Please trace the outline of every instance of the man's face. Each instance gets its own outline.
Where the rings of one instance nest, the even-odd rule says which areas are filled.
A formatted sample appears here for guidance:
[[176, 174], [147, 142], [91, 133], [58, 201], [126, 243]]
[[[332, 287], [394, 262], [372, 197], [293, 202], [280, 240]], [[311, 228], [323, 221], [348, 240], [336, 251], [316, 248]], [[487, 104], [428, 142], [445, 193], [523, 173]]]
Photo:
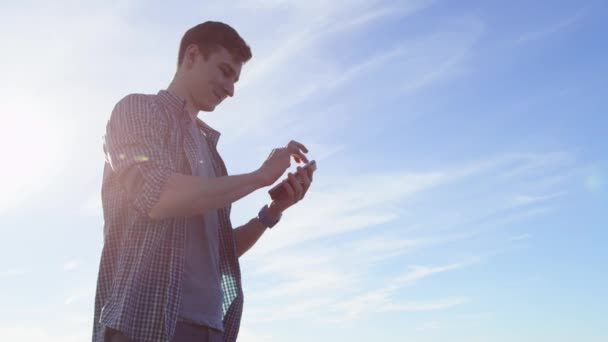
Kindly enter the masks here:
[[189, 88], [192, 100], [199, 110], [206, 111], [211, 111], [228, 96], [234, 96], [234, 87], [240, 76], [242, 63], [236, 61], [224, 47], [220, 47], [208, 55], [206, 60], [197, 48], [192, 62], [188, 65], [187, 74]]

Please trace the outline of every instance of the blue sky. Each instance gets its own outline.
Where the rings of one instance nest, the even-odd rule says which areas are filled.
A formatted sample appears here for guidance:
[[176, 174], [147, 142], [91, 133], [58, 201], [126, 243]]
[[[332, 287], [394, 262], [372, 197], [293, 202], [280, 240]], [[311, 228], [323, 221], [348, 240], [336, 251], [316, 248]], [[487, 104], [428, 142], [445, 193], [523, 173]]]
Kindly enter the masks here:
[[[283, 221], [241, 259], [246, 301], [239, 341], [445, 341], [606, 341], [608, 323], [606, 262], [608, 178], [606, 104], [608, 64], [606, 3], [599, 1], [383, 1], [365, 0], [339, 1], [237, 0], [227, 5], [221, 2], [90, 1], [86, 3], [63, 0], [55, 2], [30, 1], [0, 4], [0, 74], [4, 75], [0, 93], [0, 150], [5, 160], [0, 173], [0, 299], [0, 339], [15, 341], [89, 341], [97, 270], [101, 250], [103, 221], [99, 194], [103, 161], [101, 138], [112, 106], [127, 93], [154, 93], [166, 87], [174, 74], [179, 39], [186, 29], [205, 20], [223, 20], [236, 28], [252, 47], [254, 57], [244, 68], [235, 95], [216, 111], [198, 116], [223, 133], [218, 146], [232, 175], [257, 169], [271, 150], [295, 138], [307, 145], [320, 166], [306, 200], [285, 213]], [[233, 205], [233, 225], [246, 223], [268, 199], [264, 189]]]

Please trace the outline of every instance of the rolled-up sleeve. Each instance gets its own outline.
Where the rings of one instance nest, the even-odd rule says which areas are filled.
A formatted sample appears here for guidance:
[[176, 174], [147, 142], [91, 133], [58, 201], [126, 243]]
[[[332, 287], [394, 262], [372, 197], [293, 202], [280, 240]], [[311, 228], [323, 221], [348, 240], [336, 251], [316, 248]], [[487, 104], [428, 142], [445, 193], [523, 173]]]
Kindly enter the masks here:
[[175, 172], [171, 166], [168, 146], [164, 142], [169, 132], [167, 117], [151, 103], [149, 98], [145, 95], [129, 95], [117, 103], [107, 124], [104, 139], [104, 151], [111, 168], [117, 175], [128, 194], [130, 204], [137, 210], [143, 214], [148, 215], [154, 205], [158, 202], [164, 186], [171, 174]]

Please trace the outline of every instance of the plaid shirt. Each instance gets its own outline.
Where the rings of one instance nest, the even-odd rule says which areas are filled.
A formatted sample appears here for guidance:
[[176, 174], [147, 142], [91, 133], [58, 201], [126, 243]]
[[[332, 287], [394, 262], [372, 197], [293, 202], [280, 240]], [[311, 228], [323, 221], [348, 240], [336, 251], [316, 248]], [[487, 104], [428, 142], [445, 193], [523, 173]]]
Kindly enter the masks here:
[[[164, 184], [172, 173], [179, 172], [185, 168], [191, 170], [195, 162], [195, 145], [190, 136], [182, 131], [180, 121], [186, 116], [185, 101], [163, 89], [156, 95], [130, 94], [117, 103], [107, 124], [104, 145], [106, 159], [102, 188], [102, 198], [104, 217], [104, 244], [101, 255], [95, 300], [93, 342], [103, 342], [105, 326], [121, 331], [131, 339], [138, 341], [170, 341], [174, 333], [181, 299], [182, 275], [185, 263], [185, 217], [180, 217], [152, 220], [146, 215], [158, 201]], [[240, 269], [229, 215], [231, 206], [218, 209], [220, 228], [220, 266], [222, 279], [224, 338], [226, 342], [236, 341], [239, 328], [243, 303]], [[198, 127], [208, 138], [216, 174], [220, 176], [228, 175], [225, 166], [216, 149], [219, 133], [196, 118]]]

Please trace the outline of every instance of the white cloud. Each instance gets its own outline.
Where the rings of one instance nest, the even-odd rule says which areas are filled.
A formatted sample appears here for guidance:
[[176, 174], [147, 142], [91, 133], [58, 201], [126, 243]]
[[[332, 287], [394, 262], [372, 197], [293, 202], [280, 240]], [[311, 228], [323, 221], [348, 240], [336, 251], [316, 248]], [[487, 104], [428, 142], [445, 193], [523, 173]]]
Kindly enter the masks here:
[[37, 342], [41, 341], [50, 342], [81, 342], [90, 339], [91, 333], [89, 329], [78, 329], [71, 332], [54, 332], [50, 329], [44, 329], [39, 327], [39, 322], [28, 322], [26, 323], [20, 323], [14, 326], [0, 326], [0, 336], [3, 341], [26, 342]]
[[436, 267], [416, 266], [411, 266], [410, 271], [405, 274], [394, 279], [395, 284], [394, 286], [398, 287], [412, 284], [423, 279], [435, 274], [441, 273], [462, 268], [467, 264], [462, 263], [457, 264], [452, 264], [441, 266]]
[[101, 217], [103, 214], [103, 210], [101, 196], [101, 191], [97, 191], [97, 192], [84, 201], [84, 203], [81, 208], [81, 210], [84, 215], [96, 217]]
[[330, 145], [319, 143], [312, 142], [314, 143], [307, 143], [307, 148], [311, 151], [315, 151], [315, 157], [312, 159], [316, 160], [318, 166], [320, 166], [322, 162], [339, 153], [340, 153], [346, 149], [346, 145]]
[[426, 301], [414, 301], [399, 303], [393, 303], [387, 304], [382, 307], [378, 308], [378, 312], [421, 311], [443, 310], [451, 308], [455, 306], [463, 304], [467, 302], [469, 298], [463, 297], [451, 297], [441, 299]]
[[[399, 302], [395, 299], [402, 289], [433, 275], [459, 269], [471, 264], [471, 262], [439, 266], [435, 267], [415, 266], [410, 267], [410, 271], [390, 279], [376, 280], [384, 285], [369, 284], [369, 270], [376, 261], [370, 261], [365, 257], [354, 258], [348, 249], [341, 246], [335, 246], [340, 252], [334, 257], [315, 257], [319, 253], [312, 251], [314, 262], [309, 262], [303, 257], [274, 257], [281, 265], [262, 266], [265, 279], [275, 279], [266, 282], [261, 289], [250, 289], [249, 300], [256, 309], [247, 312], [251, 319], [261, 322], [296, 319], [310, 316], [313, 311], [317, 319], [332, 321], [352, 320], [368, 314], [393, 311], [420, 311], [445, 309], [463, 303], [467, 300], [461, 297], [419, 302], [420, 301]], [[269, 260], [256, 260], [255, 264], [268, 265]], [[261, 303], [274, 302], [270, 307]], [[369, 251], [369, 255], [373, 255], [373, 251]], [[274, 285], [279, 278], [279, 283]]]
[[[448, 243], [452, 243], [485, 233], [490, 226], [503, 227], [534, 215], [545, 214], [549, 208], [536, 205], [549, 203], [566, 191], [550, 193], [547, 189], [555, 190], [565, 179], [556, 175], [570, 174], [569, 165], [571, 161], [567, 154], [550, 153], [546, 154], [510, 154], [440, 170], [415, 173], [409, 172], [380, 174], [342, 179], [324, 179], [323, 193], [314, 193], [308, 201], [288, 213], [294, 220], [282, 222], [281, 227], [266, 235], [243, 262], [243, 268], [253, 281], [248, 297], [252, 305], [264, 307], [254, 312], [256, 321], [270, 321], [302, 318], [331, 306], [331, 313], [325, 318], [330, 321], [337, 321], [357, 319], [373, 312], [440, 310], [463, 304], [470, 299], [461, 296], [446, 297], [441, 293], [434, 294], [435, 299], [399, 301], [404, 288], [435, 275], [460, 269], [477, 261], [473, 259], [466, 262], [433, 267], [425, 266], [412, 266], [406, 273], [380, 281], [387, 286], [377, 286], [366, 282], [376, 263], [385, 262], [396, 263], [403, 254]], [[412, 231], [383, 228], [378, 227], [375, 233], [364, 234], [363, 230], [374, 228], [373, 222], [365, 220], [346, 229], [339, 225], [352, 216], [351, 209], [360, 217], [389, 214], [395, 215], [382, 227], [399, 226], [404, 219], [410, 224], [421, 226], [427, 237], [414, 237]], [[430, 215], [414, 206], [407, 210], [393, 210], [404, 207], [402, 203], [416, 204], [422, 197], [431, 202]], [[329, 246], [322, 243], [313, 245], [309, 242], [323, 236], [325, 240], [337, 235], [346, 237]], [[548, 183], [543, 176], [538, 182], [530, 180], [529, 175], [542, 174], [554, 179]], [[442, 217], [451, 230], [434, 229]], [[462, 216], [456, 221], [445, 208], [446, 204], [451, 211], [462, 212]], [[548, 193], [543, 195], [513, 197], [512, 193]], [[454, 201], [450, 196], [461, 197], [461, 192], [475, 197]], [[262, 306], [271, 298], [275, 305], [271, 308]], [[518, 205], [503, 201], [506, 197], [516, 201]], [[554, 177], [547, 171], [558, 170]], [[481, 193], [471, 184], [478, 184]]]
[[238, 340], [245, 342], [266, 342], [279, 341], [275, 338], [273, 338], [272, 332], [260, 332], [259, 329], [254, 330], [244, 325], [239, 331]]
[[23, 268], [19, 268], [15, 269], [11, 269], [6, 271], [1, 271], [0, 274], [0, 278], [8, 277], [12, 277], [22, 275], [27, 273], [27, 270]]
[[[289, 295], [297, 296], [306, 295], [329, 291], [347, 286], [354, 290], [367, 271], [376, 264], [399, 256], [417, 249], [453, 241], [454, 237], [407, 239], [399, 238], [394, 235], [383, 234], [378, 236], [363, 238], [323, 247], [290, 249], [269, 254], [258, 254], [247, 258], [243, 263], [248, 266], [248, 273], [256, 277], [281, 280], [280, 285], [274, 285], [265, 290], [255, 292], [250, 299], [260, 300], [272, 297], [274, 298]], [[432, 273], [443, 270], [425, 270]], [[426, 277], [425, 273], [417, 276]]]
[[290, 277], [278, 285], [270, 287], [265, 291], [258, 292], [254, 297], [258, 300], [270, 299], [288, 296], [295, 297], [303, 294], [310, 295], [326, 292], [334, 292], [341, 289], [346, 284], [355, 282], [355, 275], [324, 267], [313, 270], [295, 270], [288, 273]]
[[396, 236], [385, 235], [369, 237], [363, 239], [355, 240], [348, 246], [344, 248], [354, 259], [365, 260], [369, 263], [383, 260], [393, 258], [420, 248], [427, 247], [444, 242], [449, 241], [450, 237], [442, 238], [427, 238], [405, 239]]
[[[316, 179], [305, 200], [289, 210], [282, 220], [279, 228], [266, 235], [263, 242], [249, 253], [256, 254], [264, 254], [312, 240], [364, 230], [372, 229], [381, 225], [396, 224], [407, 214], [408, 223], [426, 225], [450, 214], [447, 210], [459, 212], [460, 218], [449, 217], [452, 226], [457, 227], [465, 223], [478, 225], [485, 222], [499, 220], [515, 220], [546, 212], [550, 209], [546, 206], [541, 208], [532, 206], [561, 196], [562, 191], [540, 197], [516, 197], [517, 204], [521, 205], [525, 201], [528, 206], [522, 206], [521, 210], [513, 209], [513, 203], [504, 203], [504, 192], [510, 192], [518, 188], [513, 184], [522, 184], [514, 177], [521, 177], [544, 166], [543, 173], [547, 176], [547, 170], [557, 165], [568, 165], [560, 158], [558, 163], [548, 163], [545, 159], [554, 159], [556, 155], [526, 155], [512, 154], [441, 170], [422, 172], [403, 171], [399, 172], [385, 171], [367, 175], [352, 175], [345, 179], [337, 178]], [[428, 197], [433, 195], [440, 197], [434, 202], [433, 211], [443, 213], [427, 217], [422, 214], [404, 213], [404, 203], [413, 201], [421, 196]], [[449, 196], [459, 196], [460, 193], [467, 194], [473, 189], [469, 184], [473, 178], [484, 192], [457, 203], [442, 201], [441, 196], [445, 189], [460, 185], [464, 190], [450, 190]], [[440, 207], [450, 205], [445, 211]], [[503, 184], [509, 180], [511, 184]]]
[[436, 173], [420, 174], [408, 173], [388, 173], [366, 176], [352, 176], [339, 183], [333, 184], [331, 188], [319, 193], [311, 188], [307, 196], [311, 199], [302, 202], [285, 216], [281, 229], [278, 229], [268, 236], [261, 248], [256, 248], [256, 253], [267, 252], [305, 241], [372, 227], [395, 220], [399, 217], [382, 206], [392, 203], [439, 184], [445, 180], [444, 175]]
[[[309, 317], [312, 312], [323, 312], [328, 308], [338, 305], [339, 298], [345, 295], [349, 296], [365, 291], [369, 285], [366, 281], [376, 264], [392, 259], [416, 249], [447, 241], [427, 239], [418, 239], [406, 240], [387, 235], [383, 235], [370, 239], [361, 239], [332, 245], [331, 247], [301, 248], [250, 257], [242, 261], [242, 266], [246, 273], [246, 278], [254, 278], [245, 280], [248, 301], [253, 308], [246, 311], [249, 318], [258, 322], [264, 322], [295, 319]], [[398, 287], [386, 289], [386, 294], [397, 292], [398, 288], [414, 282], [432, 274], [458, 268], [461, 265], [447, 265], [439, 268], [418, 268], [410, 275], [410, 279], [395, 278], [394, 284]], [[273, 303], [270, 307], [266, 303]]]
[[[434, 275], [460, 269], [477, 261], [473, 259], [466, 262], [433, 267], [425, 266], [411, 266], [408, 271], [381, 282], [390, 285], [378, 287], [365, 281], [372, 278], [374, 266], [380, 263], [397, 263], [406, 254], [449, 243], [456, 243], [488, 232], [490, 227], [500, 228], [535, 215], [546, 214], [550, 208], [536, 205], [547, 204], [565, 192], [554, 192], [547, 195], [513, 197], [512, 193], [530, 193], [529, 188], [540, 194], [560, 186], [564, 179], [557, 177], [548, 183], [544, 176], [539, 184], [528, 179], [529, 174], [548, 174], [547, 170], [557, 169], [568, 174], [569, 159], [560, 154], [510, 154], [441, 170], [416, 173], [411, 172], [378, 174], [347, 179], [324, 179], [323, 193], [315, 193], [286, 216], [293, 218], [267, 234], [243, 261], [248, 287], [248, 299], [255, 307], [263, 307], [253, 312], [256, 321], [270, 321], [300, 318], [328, 307], [333, 308], [329, 320], [355, 319], [372, 312], [372, 306], [401, 312], [445, 309], [465, 303], [469, 298], [459, 297], [443, 297], [441, 292], [433, 296], [439, 299], [424, 301], [397, 301], [402, 289]], [[417, 234], [412, 230], [397, 229], [404, 222], [421, 227]], [[431, 204], [427, 212], [416, 205], [422, 197]], [[468, 196], [470, 191], [473, 197], [454, 201], [450, 196], [460, 198], [462, 192]], [[372, 219], [376, 213], [379, 220], [386, 220], [380, 228]], [[337, 236], [344, 237], [332, 244], [322, 243]], [[449, 211], [454, 211], [462, 214], [456, 221]], [[518, 205], [503, 201], [505, 197], [515, 199]], [[276, 305], [271, 308], [263, 304], [270, 300]], [[481, 193], [471, 184], [478, 184]]]
[[396, 302], [395, 297], [399, 290], [433, 275], [450, 271], [462, 268], [471, 263], [461, 263], [435, 267], [419, 266], [410, 267], [410, 271], [406, 273], [391, 279], [377, 280], [385, 285], [336, 303], [333, 306], [334, 319], [342, 319], [351, 320], [370, 313], [397, 311], [420, 311], [445, 309], [457, 305], [464, 303], [466, 299], [462, 297], [444, 299], [421, 302], [416, 301], [410, 302]]
[[95, 292], [94, 290], [89, 287], [83, 287], [85, 288], [81, 288], [73, 290], [71, 292], [68, 296], [64, 301], [65, 306], [66, 305], [70, 305], [75, 303], [83, 299], [87, 298], [89, 299], [94, 298]]
[[537, 195], [539, 196], [521, 194], [513, 196], [512, 201], [513, 205], [518, 206], [524, 206], [541, 202], [545, 202], [545, 201], [557, 198], [564, 195], [564, 192], [558, 192], [560, 193], [555, 193], [544, 195]]
[[71, 260], [63, 264], [62, 269], [65, 271], [71, 271], [76, 269], [82, 266], [83, 262], [80, 260]]
[[420, 325], [416, 328], [416, 330], [421, 331], [438, 330], [437, 329], [441, 328], [441, 323], [438, 321], [434, 320], [432, 321], [426, 322]]
[[524, 34], [516, 41], [519, 43], [525, 43], [542, 39], [546, 37], [557, 33], [575, 24], [584, 18], [587, 13], [591, 8], [593, 3], [589, 2], [575, 11], [574, 11], [569, 15], [555, 22], [546, 25], [546, 26]]
[[524, 234], [513, 236], [509, 239], [512, 241], [518, 241], [530, 239], [531, 235], [526, 233], [527, 234]]
[[543, 280], [544, 277], [540, 275], [530, 275], [532, 276], [527, 276], [517, 279], [512, 280], [506, 283], [505, 285], [515, 287], [528, 287], [537, 286], [534, 284], [538, 284], [539, 281]]
[[416, 41], [409, 42], [404, 50], [408, 52], [403, 55], [401, 62], [395, 69], [400, 71], [403, 78], [401, 89], [403, 93], [411, 93], [428, 86], [447, 80], [463, 71], [464, 64], [468, 56], [473, 54], [475, 45], [485, 32], [485, 26], [475, 17], [468, 17], [450, 24], [450, 29], [432, 34]]
[[[412, 49], [405, 38], [401, 42], [397, 41], [398, 48], [387, 47], [386, 51], [382, 51], [371, 56], [365, 56], [369, 51], [364, 54], [362, 60], [346, 63], [336, 63], [334, 55], [336, 51], [325, 46], [333, 39], [338, 39], [363, 26], [367, 27], [379, 19], [390, 15], [404, 17], [411, 15], [429, 5], [429, 1], [411, 1], [394, 8], [374, 8], [375, 1], [361, 1], [357, 2], [343, 2], [340, 6], [316, 3], [304, 5], [289, 3], [281, 11], [281, 18], [287, 18], [277, 21], [272, 31], [262, 33], [257, 37], [264, 37], [257, 41], [252, 41], [251, 45], [255, 48], [255, 56], [251, 63], [245, 66], [242, 79], [238, 86], [239, 100], [228, 102], [219, 112], [226, 115], [215, 115], [209, 119], [216, 121], [220, 127], [230, 127], [229, 145], [233, 144], [233, 139], [250, 138], [250, 132], [282, 131], [284, 126], [288, 126], [301, 115], [291, 115], [286, 118], [285, 113], [292, 110], [302, 113], [298, 108], [300, 104], [308, 100], [329, 96], [343, 86], [351, 84], [353, 80], [364, 75], [368, 75], [391, 60], [399, 57], [405, 49]], [[424, 54], [429, 46], [420, 46], [416, 53]], [[234, 116], [230, 113], [248, 113]], [[331, 100], [325, 105], [332, 106]], [[435, 45], [440, 43], [434, 40]]]
[[545, 215], [554, 210], [554, 207], [544, 206], [535, 207], [512, 213], [501, 215], [493, 219], [488, 222], [483, 224], [484, 228], [482, 229], [497, 228], [503, 228], [508, 225], [513, 224], [519, 221], [533, 217]]

